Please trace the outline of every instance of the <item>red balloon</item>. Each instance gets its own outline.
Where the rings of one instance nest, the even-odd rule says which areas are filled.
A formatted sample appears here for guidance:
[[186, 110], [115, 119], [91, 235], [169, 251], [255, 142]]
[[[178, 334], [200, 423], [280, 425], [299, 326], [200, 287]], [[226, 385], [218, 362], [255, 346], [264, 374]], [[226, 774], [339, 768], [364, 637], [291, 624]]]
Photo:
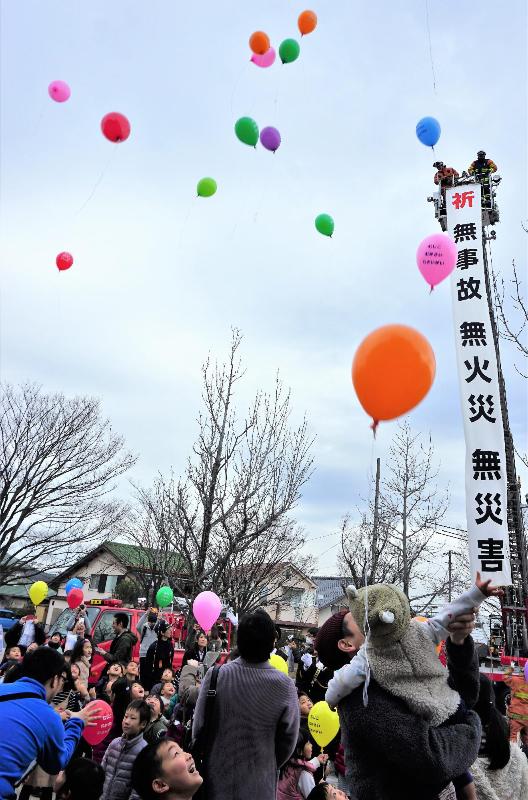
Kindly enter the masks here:
[[67, 252], [62, 252], [57, 255], [56, 260], [56, 264], [59, 270], [62, 271], [69, 269], [73, 263], [73, 258], [71, 254]]
[[129, 121], [124, 115], [117, 112], [112, 112], [105, 115], [101, 122], [101, 128], [105, 137], [111, 141], [116, 143], [124, 141], [129, 137], [131, 128]]
[[85, 726], [82, 734], [87, 743], [93, 746], [98, 744], [104, 740], [111, 730], [113, 722], [113, 712], [111, 706], [103, 700], [98, 699], [88, 704], [94, 709], [98, 710], [101, 715], [94, 726]]
[[67, 602], [70, 609], [75, 609], [82, 603], [84, 599], [84, 595], [82, 590], [78, 588], [74, 588], [70, 590], [67, 596]]

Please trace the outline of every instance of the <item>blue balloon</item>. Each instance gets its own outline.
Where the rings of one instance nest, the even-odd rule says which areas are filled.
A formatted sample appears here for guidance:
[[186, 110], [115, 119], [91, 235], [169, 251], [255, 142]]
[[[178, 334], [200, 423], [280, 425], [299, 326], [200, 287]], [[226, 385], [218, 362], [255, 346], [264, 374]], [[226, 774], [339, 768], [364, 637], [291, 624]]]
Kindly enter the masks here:
[[424, 117], [416, 124], [416, 134], [421, 143], [427, 146], [433, 147], [439, 140], [441, 131], [441, 127], [438, 121], [432, 117]]
[[83, 582], [78, 578], [72, 578], [66, 583], [65, 587], [66, 595], [68, 595], [71, 590], [75, 588], [81, 588], [81, 590], [83, 586]]

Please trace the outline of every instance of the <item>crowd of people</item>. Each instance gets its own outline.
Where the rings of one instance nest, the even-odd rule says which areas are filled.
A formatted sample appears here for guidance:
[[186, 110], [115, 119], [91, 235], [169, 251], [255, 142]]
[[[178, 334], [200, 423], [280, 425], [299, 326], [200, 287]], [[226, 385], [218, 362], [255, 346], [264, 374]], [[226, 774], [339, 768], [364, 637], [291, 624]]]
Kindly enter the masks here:
[[[10, 633], [0, 670], [0, 800], [35, 797], [65, 800], [199, 800], [329, 800], [528, 800], [528, 726], [520, 727], [518, 744], [511, 740], [503, 694], [496, 698], [493, 684], [480, 673], [471, 634], [478, 605], [496, 590], [477, 576], [476, 585], [435, 617], [425, 621], [412, 620], [407, 597], [394, 587], [380, 586], [348, 591], [349, 610], [334, 614], [319, 630], [313, 629], [302, 639], [286, 637], [262, 609], [243, 616], [237, 630], [237, 647], [227, 651], [225, 632], [216, 626], [207, 634], [196, 625], [188, 633], [181, 669], [174, 671], [173, 631], [170, 622], [151, 612], [139, 635], [139, 664], [132, 656], [138, 637], [128, 629], [128, 615], [117, 611], [114, 617], [114, 637], [108, 651], [93, 646], [88, 618], [80, 608], [63, 635], [47, 636], [36, 621], [24, 618]], [[313, 705], [325, 699], [339, 713], [340, 731], [323, 751], [313, 739], [308, 722]], [[107, 736], [92, 747], [82, 735], [85, 729], [98, 726], [100, 712], [94, 698], [112, 705], [113, 723]], [[102, 677], [94, 683], [91, 670], [94, 652], [104, 655], [106, 663]], [[437, 658], [434, 645], [445, 639], [446, 667]], [[277, 669], [269, 662], [272, 654], [284, 659], [284, 670]]]

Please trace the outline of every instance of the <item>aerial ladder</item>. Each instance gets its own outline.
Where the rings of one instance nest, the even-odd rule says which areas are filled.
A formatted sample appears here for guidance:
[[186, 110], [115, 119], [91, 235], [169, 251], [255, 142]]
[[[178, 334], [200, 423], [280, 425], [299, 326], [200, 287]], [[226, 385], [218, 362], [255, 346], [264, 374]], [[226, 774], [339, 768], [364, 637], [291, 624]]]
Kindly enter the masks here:
[[[460, 177], [452, 177], [453, 185], [466, 187], [480, 183], [482, 187], [482, 222], [484, 235], [482, 241], [483, 259], [487, 298], [497, 360], [500, 402], [504, 432], [507, 479], [507, 518], [512, 578], [512, 587], [507, 587], [501, 603], [501, 615], [491, 620], [496, 645], [497, 623], [502, 622], [502, 646], [496, 649], [500, 651], [502, 666], [513, 663], [523, 666], [528, 656], [528, 549], [521, 497], [521, 484], [516, 472], [514, 443], [509, 422], [507, 399], [504, 377], [501, 365], [498, 329], [496, 321], [488, 256], [489, 243], [496, 239], [496, 231], [489, 228], [500, 222], [500, 214], [496, 199], [496, 190], [501, 180], [499, 175], [493, 174], [483, 177], [471, 176], [464, 172]], [[434, 204], [435, 216], [443, 232], [447, 231], [447, 213], [444, 192], [440, 186], [438, 192], [426, 199]]]

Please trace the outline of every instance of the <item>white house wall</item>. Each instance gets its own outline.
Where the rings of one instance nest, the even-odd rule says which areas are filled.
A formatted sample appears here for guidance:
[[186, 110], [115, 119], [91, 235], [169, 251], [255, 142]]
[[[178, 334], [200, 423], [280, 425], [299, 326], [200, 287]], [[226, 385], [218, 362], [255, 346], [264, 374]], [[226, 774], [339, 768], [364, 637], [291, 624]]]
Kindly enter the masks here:
[[50, 600], [46, 620], [46, 625], [51, 625], [63, 610], [67, 607], [65, 587], [66, 583], [73, 577], [77, 577], [83, 581], [83, 585], [82, 589], [85, 601], [89, 601], [93, 599], [102, 599], [109, 596], [107, 592], [102, 593], [89, 588], [91, 575], [100, 575], [104, 574], [112, 576], [119, 576], [127, 574], [127, 569], [111, 554], [106, 552], [96, 555], [80, 569], [74, 569], [65, 576], [63, 581], [60, 585], [56, 597]]

